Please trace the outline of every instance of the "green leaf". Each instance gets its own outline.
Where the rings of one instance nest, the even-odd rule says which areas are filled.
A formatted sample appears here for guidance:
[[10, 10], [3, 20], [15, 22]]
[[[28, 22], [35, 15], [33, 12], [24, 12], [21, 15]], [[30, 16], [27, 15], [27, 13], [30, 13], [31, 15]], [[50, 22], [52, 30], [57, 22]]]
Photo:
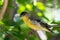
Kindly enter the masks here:
[[37, 2], [36, 4], [37, 8], [41, 10], [45, 10], [45, 7], [43, 3], [41, 2]]
[[43, 16], [41, 12], [38, 12], [37, 15], [42, 17]]
[[26, 8], [30, 11], [32, 11], [33, 6], [30, 4], [26, 4]]
[[0, 24], [5, 24], [1, 21], [0, 19]]
[[3, 5], [3, 1], [1, 0], [0, 1], [0, 5]]
[[18, 13], [20, 13], [24, 11], [26, 10], [24, 9], [26, 9], [24, 5], [20, 5], [19, 10], [18, 8]]

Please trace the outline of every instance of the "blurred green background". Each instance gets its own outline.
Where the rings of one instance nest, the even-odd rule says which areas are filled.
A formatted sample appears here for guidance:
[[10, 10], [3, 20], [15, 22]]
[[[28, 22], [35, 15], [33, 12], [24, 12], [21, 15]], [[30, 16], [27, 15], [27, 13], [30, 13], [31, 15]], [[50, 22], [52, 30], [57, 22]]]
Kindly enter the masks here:
[[[27, 27], [27, 25], [24, 24], [24, 22], [22, 21], [21, 17], [17, 16], [17, 15], [20, 15], [22, 11], [23, 12], [23, 11], [27, 11], [33, 14], [33, 15], [35, 15], [41, 18], [41, 19], [44, 20], [46, 23], [49, 23], [49, 24], [60, 24], [60, 0], [8, 0], [8, 6], [7, 6], [7, 9], [2, 20], [0, 20], [0, 40], [40, 40], [37, 35], [33, 32], [33, 30], [28, 27]], [[57, 27], [54, 27], [51, 29], [56, 32], [57, 34], [60, 33], [60, 28], [57, 28], [58, 26]], [[52, 34], [49, 33], [46, 33], [48, 40], [51, 39], [53, 37]], [[1, 11], [1, 9], [4, 3], [3, 2], [4, 0], [0, 0], [0, 11]], [[17, 17], [15, 17], [15, 14]], [[16, 14], [18, 14], [16, 15]]]

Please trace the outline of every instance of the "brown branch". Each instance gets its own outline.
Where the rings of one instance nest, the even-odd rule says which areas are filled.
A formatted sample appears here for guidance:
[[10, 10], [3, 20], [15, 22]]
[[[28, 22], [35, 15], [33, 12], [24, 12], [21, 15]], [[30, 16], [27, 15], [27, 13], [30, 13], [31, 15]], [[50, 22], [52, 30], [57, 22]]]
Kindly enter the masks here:
[[36, 30], [31, 29], [31, 30], [28, 34], [26, 38], [28, 40], [29, 40], [29, 37], [34, 34], [34, 35], [38, 37], [39, 39], [40, 40], [39, 34], [38, 34]]
[[60, 40], [60, 33], [56, 35], [55, 35], [51, 38], [49, 39], [52, 40]]
[[8, 0], [4, 0], [4, 2], [0, 15], [0, 19], [1, 21], [6, 10], [8, 4]]

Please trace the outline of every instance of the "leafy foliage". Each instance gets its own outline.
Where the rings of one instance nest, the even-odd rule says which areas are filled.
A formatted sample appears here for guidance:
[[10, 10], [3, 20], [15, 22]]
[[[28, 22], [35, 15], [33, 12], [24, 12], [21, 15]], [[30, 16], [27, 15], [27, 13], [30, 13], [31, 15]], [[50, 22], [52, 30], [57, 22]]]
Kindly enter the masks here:
[[[20, 16], [21, 12], [26, 11], [30, 12], [31, 14], [35, 15], [45, 21], [45, 22], [47, 22], [47, 23], [56, 23], [56, 24], [60, 24], [60, 21], [55, 22], [54, 19], [51, 16], [52, 15], [52, 12], [50, 12], [49, 10], [47, 11], [46, 10], [48, 6], [50, 8], [52, 5], [48, 5], [50, 3], [52, 4], [52, 0], [48, 0], [48, 2], [46, 3], [46, 5], [42, 2], [39, 1], [39, 2], [36, 2], [36, 6], [34, 4], [32, 0], [14, 0], [15, 1], [15, 3], [17, 2], [19, 5], [17, 10], [15, 10], [15, 6], [12, 7], [11, 2], [12, 2], [12, 0], [9, 0], [8, 9], [7, 10], [9, 10], [8, 12], [5, 13], [3, 20], [0, 21], [0, 40], [41, 40], [36, 36], [36, 34], [33, 32], [33, 30], [28, 27], [27, 27], [27, 25], [24, 24], [24, 23], [20, 17], [18, 17], [15, 20], [17, 19], [17, 21], [16, 22], [13, 20], [14, 19], [14, 16], [15, 14], [19, 14]], [[48, 40], [51, 38], [52, 38], [53, 35], [50, 34], [50, 33], [47, 33], [47, 36], [48, 36]], [[58, 33], [60, 33], [60, 28], [54, 28], [52, 30], [57, 31]], [[3, 3], [2, 0], [0, 0], [0, 6], [3, 5]], [[17, 11], [17, 13], [14, 13], [14, 11]], [[11, 13], [9, 13], [12, 10], [12, 12]], [[14, 8], [14, 10], [13, 9]], [[48, 12], [46, 13], [46, 12]], [[6, 14], [7, 13], [7, 15]], [[45, 1], [45, 0], [44, 1]], [[15, 5], [15, 4], [14, 4]], [[58, 5], [59, 6], [59, 5]], [[12, 15], [11, 14], [12, 14]], [[12, 19], [13, 18], [13, 19]], [[32, 31], [32, 32], [31, 31]]]

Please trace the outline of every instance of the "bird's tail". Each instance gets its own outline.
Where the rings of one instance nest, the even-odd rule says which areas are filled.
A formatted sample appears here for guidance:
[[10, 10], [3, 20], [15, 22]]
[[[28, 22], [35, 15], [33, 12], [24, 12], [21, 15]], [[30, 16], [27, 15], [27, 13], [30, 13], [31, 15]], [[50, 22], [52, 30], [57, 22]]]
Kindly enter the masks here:
[[49, 29], [48, 29], [52, 35], [56, 35], [56, 34], [53, 30]]

